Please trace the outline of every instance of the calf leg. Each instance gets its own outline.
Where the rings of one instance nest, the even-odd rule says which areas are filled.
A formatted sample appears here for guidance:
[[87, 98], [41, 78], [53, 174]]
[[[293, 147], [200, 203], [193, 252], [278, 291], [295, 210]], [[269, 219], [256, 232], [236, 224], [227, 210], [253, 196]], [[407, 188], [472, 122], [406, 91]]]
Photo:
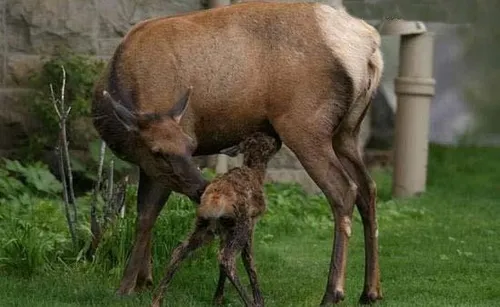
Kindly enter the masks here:
[[230, 281], [236, 289], [240, 297], [244, 301], [245, 306], [249, 307], [253, 305], [242, 285], [237, 275], [236, 268], [236, 255], [241, 247], [238, 241], [233, 237], [228, 239], [225, 243], [223, 248], [220, 252], [219, 257], [219, 262], [223, 269], [225, 274]]
[[[147, 175], [141, 169], [140, 174], [137, 201], [137, 211], [138, 211], [136, 223], [135, 239], [131, 254], [118, 289], [117, 294], [122, 295], [127, 295], [135, 290], [139, 290], [145, 282], [152, 283], [151, 266], [151, 232], [156, 220], [171, 192], [170, 190]], [[141, 276], [139, 279], [139, 272], [141, 272]]]
[[249, 239], [247, 243], [243, 248], [242, 255], [243, 263], [247, 272], [252, 289], [253, 293], [253, 297], [255, 306], [264, 306], [264, 301], [259, 285], [253, 257], [253, 228], [252, 230]]
[[219, 277], [217, 287], [215, 292], [213, 301], [214, 305], [221, 305], [223, 304], [224, 292], [225, 283], [227, 276], [224, 268], [220, 263], [219, 268]]
[[356, 200], [357, 207], [363, 222], [365, 247], [365, 274], [364, 289], [360, 298], [360, 303], [364, 304], [371, 303], [382, 298], [380, 282], [380, 275], [378, 251], [378, 236], [375, 201], [376, 197], [376, 184], [372, 179], [362, 160], [361, 154], [357, 146], [357, 140], [350, 135], [341, 134], [334, 139], [334, 145], [342, 163], [349, 173], [355, 180], [359, 187], [358, 194]]
[[160, 307], [166, 290], [174, 275], [183, 260], [192, 252], [203, 245], [213, 240], [214, 236], [212, 232], [208, 230], [208, 221], [204, 220], [197, 220], [195, 229], [188, 239], [175, 248], [172, 254], [170, 262], [166, 269], [164, 276], [155, 292], [152, 305], [154, 307]]

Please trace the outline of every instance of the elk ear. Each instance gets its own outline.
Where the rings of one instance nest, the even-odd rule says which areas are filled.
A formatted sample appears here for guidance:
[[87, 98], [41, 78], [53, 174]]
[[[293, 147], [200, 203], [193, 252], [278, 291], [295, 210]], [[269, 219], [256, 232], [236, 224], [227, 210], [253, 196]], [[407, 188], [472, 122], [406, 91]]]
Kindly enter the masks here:
[[136, 119], [135, 115], [122, 105], [115, 101], [109, 93], [105, 89], [102, 94], [107, 100], [111, 102], [112, 105], [114, 110], [114, 113], [117, 118], [125, 127], [128, 131], [138, 131], [138, 129], [136, 123]]
[[234, 145], [234, 146], [227, 148], [221, 150], [220, 153], [226, 155], [230, 157], [235, 157], [240, 153], [242, 149], [240, 145]]
[[168, 111], [168, 115], [178, 123], [180, 123], [180, 121], [185, 113], [186, 110], [191, 96], [193, 86], [190, 86], [187, 91], [183, 96], [183, 97], [176, 102], [172, 108]]

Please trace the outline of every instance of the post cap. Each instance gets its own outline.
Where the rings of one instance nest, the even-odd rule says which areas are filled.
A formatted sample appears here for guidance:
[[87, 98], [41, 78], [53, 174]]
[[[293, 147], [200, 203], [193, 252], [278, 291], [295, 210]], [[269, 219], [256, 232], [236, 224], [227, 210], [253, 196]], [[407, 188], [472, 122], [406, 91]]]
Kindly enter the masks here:
[[382, 35], [410, 35], [419, 34], [427, 32], [427, 29], [424, 23], [420, 21], [408, 21], [400, 19], [384, 19], [379, 25], [379, 33]]

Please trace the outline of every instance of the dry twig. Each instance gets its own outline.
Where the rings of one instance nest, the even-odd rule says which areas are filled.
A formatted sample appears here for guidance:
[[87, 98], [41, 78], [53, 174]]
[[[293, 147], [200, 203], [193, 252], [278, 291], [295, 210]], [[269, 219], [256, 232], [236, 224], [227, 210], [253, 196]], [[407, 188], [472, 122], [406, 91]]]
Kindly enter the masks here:
[[65, 102], [66, 72], [64, 66], [61, 66], [62, 70], [62, 81], [60, 99], [56, 98], [52, 83], [50, 87], [52, 102], [59, 119], [60, 132], [58, 148], [59, 158], [59, 168], [63, 186], [63, 194], [65, 206], [65, 211], [68, 225], [74, 246], [76, 247], [77, 243], [77, 235], [76, 231], [77, 217], [77, 213], [76, 204], [73, 186], [73, 179], [67, 137], [67, 120], [71, 110], [71, 106], [66, 109]]

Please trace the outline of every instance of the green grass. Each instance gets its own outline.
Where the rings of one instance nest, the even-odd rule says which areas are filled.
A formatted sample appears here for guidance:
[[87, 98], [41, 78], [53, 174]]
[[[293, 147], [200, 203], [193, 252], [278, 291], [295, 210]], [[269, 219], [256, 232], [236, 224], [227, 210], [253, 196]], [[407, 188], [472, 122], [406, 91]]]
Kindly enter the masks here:
[[[428, 191], [419, 198], [398, 201], [390, 200], [390, 172], [381, 170], [374, 173], [379, 189], [378, 213], [380, 240], [380, 256], [384, 299], [378, 305], [389, 306], [489, 306], [500, 305], [500, 149], [470, 148], [448, 148], [431, 146], [429, 168]], [[318, 306], [326, 283], [332, 240], [332, 229], [315, 220], [298, 231], [287, 230], [280, 233], [266, 215], [256, 231], [256, 263], [267, 306]], [[52, 271], [25, 279], [11, 275], [0, 276], [0, 306], [144, 306], [150, 302], [149, 293], [120, 299], [113, 295], [122, 273], [116, 270], [100, 272], [89, 264], [80, 264], [58, 267]], [[199, 253], [211, 256], [205, 261], [191, 260], [182, 266], [169, 289], [166, 301], [168, 306], [209, 306], [216, 285], [217, 269], [214, 253]], [[362, 230], [359, 216], [356, 212], [352, 238], [350, 242], [345, 306], [356, 305], [363, 283], [364, 268]], [[327, 203], [314, 197], [310, 205], [303, 203], [304, 214], [319, 209], [312, 206], [321, 206], [326, 213]], [[233, 288], [228, 283], [227, 306], [241, 306]], [[168, 259], [169, 250], [156, 266], [156, 282], [162, 273], [162, 267]]]

